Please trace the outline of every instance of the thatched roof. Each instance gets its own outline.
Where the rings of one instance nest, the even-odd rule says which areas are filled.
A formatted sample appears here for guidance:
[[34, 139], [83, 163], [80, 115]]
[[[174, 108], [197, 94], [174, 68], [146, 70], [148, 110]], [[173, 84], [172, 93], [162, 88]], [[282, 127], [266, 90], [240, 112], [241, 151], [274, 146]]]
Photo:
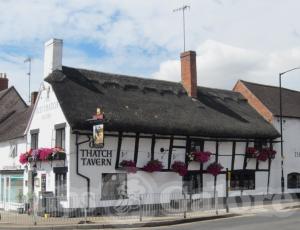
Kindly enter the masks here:
[[24, 136], [25, 132], [32, 110], [32, 108], [27, 106], [27, 105], [13, 86], [7, 89], [0, 91], [0, 142], [5, 141], [13, 139]]
[[198, 99], [193, 99], [187, 96], [186, 92], [180, 83], [171, 82], [126, 76], [73, 68], [67, 67], [63, 67], [62, 71], [56, 70], [45, 79], [51, 84], [66, 117], [73, 130], [91, 130], [90, 126], [86, 120], [91, 118], [95, 112], [97, 107], [102, 108], [105, 114], [106, 121], [105, 130], [110, 131], [138, 132], [143, 133], [184, 135], [212, 137], [257, 138], [273, 138], [278, 137], [278, 132], [255, 111], [239, 93], [223, 90], [202, 87], [198, 87]]
[[[272, 86], [253, 83], [241, 80], [241, 81], [259, 100], [271, 111], [274, 116], [278, 116], [280, 115], [279, 94], [279, 87]], [[284, 88], [282, 88], [282, 110], [283, 116], [290, 117], [300, 118], [300, 92], [298, 91], [293, 90]]]

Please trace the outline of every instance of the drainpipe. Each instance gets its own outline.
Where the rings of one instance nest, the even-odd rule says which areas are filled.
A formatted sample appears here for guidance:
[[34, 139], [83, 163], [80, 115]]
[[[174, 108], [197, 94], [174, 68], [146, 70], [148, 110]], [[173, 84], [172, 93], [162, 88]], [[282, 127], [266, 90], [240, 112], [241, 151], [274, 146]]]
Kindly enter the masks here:
[[79, 176], [84, 177], [82, 178], [86, 179], [87, 183], [87, 208], [89, 208], [90, 194], [90, 178], [84, 175], [79, 172], [79, 163], [78, 159], [79, 155], [79, 145], [81, 145], [82, 144], [90, 141], [90, 136], [88, 141], [78, 142], [78, 133], [76, 133], [76, 174]]

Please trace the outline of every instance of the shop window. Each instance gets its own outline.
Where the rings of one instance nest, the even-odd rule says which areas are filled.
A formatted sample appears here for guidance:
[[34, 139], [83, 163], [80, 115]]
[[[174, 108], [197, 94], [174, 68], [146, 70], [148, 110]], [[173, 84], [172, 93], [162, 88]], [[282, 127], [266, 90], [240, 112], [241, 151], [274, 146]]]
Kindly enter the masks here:
[[254, 190], [255, 188], [255, 171], [253, 170], [238, 170], [236, 171], [231, 172], [230, 185], [231, 190]]
[[55, 146], [58, 147], [65, 149], [65, 124], [60, 124], [55, 126]]
[[291, 189], [300, 188], [300, 173], [290, 173], [289, 175], [288, 173], [288, 178], [287, 182], [288, 180], [287, 185], [290, 190]]
[[104, 173], [106, 174], [102, 174], [102, 200], [111, 200], [126, 199], [127, 197], [127, 174], [123, 173]]
[[199, 173], [193, 173], [189, 172], [186, 176], [183, 177], [183, 193], [190, 194], [194, 194], [201, 193], [202, 191], [202, 185], [201, 174]]
[[38, 142], [39, 130], [32, 130], [30, 131], [31, 137], [31, 149], [37, 149], [38, 147]]

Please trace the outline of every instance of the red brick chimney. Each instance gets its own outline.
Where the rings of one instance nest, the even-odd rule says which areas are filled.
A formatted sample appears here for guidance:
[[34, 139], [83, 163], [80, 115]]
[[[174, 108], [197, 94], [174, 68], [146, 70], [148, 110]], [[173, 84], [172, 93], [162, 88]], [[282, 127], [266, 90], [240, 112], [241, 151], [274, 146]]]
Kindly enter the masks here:
[[0, 91], [4, 90], [8, 88], [8, 78], [6, 77], [6, 73], [0, 73]]
[[36, 102], [38, 94], [38, 92], [32, 92], [31, 95], [31, 105], [34, 105]]
[[183, 86], [187, 92], [190, 97], [196, 98], [197, 96], [197, 79], [196, 60], [196, 52], [194, 51], [188, 51], [181, 53], [180, 57], [181, 59], [181, 81]]

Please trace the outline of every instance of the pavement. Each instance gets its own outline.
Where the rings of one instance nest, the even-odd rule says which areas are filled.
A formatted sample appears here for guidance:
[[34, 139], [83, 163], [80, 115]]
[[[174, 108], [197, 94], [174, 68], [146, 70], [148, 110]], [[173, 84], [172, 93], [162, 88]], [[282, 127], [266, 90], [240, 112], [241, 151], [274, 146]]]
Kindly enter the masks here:
[[[193, 229], [199, 229], [199, 227], [207, 226], [208, 223], [223, 223], [220, 226], [231, 225], [229, 229], [233, 230], [234, 223], [254, 223], [263, 225], [267, 221], [280, 222], [285, 222], [288, 217], [293, 223], [298, 223], [296, 228], [285, 228], [289, 226], [284, 226], [284, 228], [277, 228], [279, 226], [274, 226], [275, 228], [269, 228], [273, 230], [276, 229], [300, 229], [299, 225], [300, 223], [300, 202], [284, 203], [243, 207], [231, 207], [229, 214], [224, 210], [218, 210], [217, 214], [215, 210], [189, 213], [186, 214], [186, 219], [182, 214], [173, 216], [144, 218], [140, 222], [138, 217], [134, 218], [127, 217], [121, 218], [108, 217], [94, 218], [95, 219], [88, 218], [89, 222], [87, 223], [78, 224], [78, 220], [82, 220], [82, 218], [77, 220], [72, 218], [61, 218], [37, 219], [37, 226], [32, 226], [32, 216], [28, 223], [15, 216], [13, 221], [6, 222], [4, 217], [0, 222], [0, 229], [52, 229], [120, 229], [124, 228], [131, 229], [146, 229], [158, 227], [161, 229], [167, 228], [172, 229], [182, 229], [184, 224], [184, 230]], [[217, 224], [215, 229], [227, 229], [225, 228], [217, 228], [219, 225]], [[243, 230], [249, 229], [251, 228], [243, 228]], [[211, 230], [215, 228], [208, 227]], [[269, 229], [263, 227], [261, 229]]]

